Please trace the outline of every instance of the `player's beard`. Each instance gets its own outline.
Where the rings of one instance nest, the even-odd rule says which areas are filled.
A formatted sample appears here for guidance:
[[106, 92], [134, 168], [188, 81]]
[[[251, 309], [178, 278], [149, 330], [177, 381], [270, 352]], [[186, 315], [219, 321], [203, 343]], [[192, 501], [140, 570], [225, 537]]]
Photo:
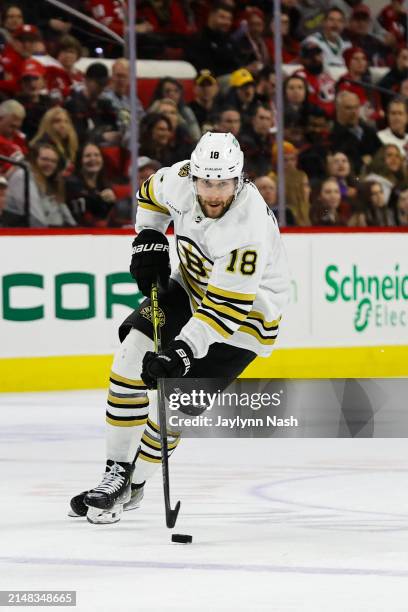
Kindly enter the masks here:
[[210, 201], [205, 199], [200, 196], [197, 196], [201, 209], [204, 214], [206, 218], [214, 218], [214, 219], [222, 217], [227, 211], [232, 203], [234, 199], [234, 194], [226, 200], [219, 199], [215, 201]]

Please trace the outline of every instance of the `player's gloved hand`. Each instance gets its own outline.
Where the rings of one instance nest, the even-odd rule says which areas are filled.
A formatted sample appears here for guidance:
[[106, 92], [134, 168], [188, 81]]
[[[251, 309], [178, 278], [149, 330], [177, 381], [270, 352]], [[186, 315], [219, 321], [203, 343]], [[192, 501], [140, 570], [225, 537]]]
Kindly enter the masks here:
[[141, 231], [132, 243], [132, 257], [130, 267], [130, 272], [137, 283], [139, 289], [146, 297], [150, 296], [152, 283], [158, 281], [163, 288], [167, 288], [171, 270], [169, 256], [169, 244], [165, 235], [160, 232], [153, 229], [146, 229]]
[[157, 378], [179, 378], [187, 375], [192, 365], [194, 357], [190, 348], [186, 343], [181, 340], [173, 340], [169, 345], [167, 349], [158, 353], [147, 351], [143, 359], [141, 378], [148, 388], [152, 389], [157, 388]]

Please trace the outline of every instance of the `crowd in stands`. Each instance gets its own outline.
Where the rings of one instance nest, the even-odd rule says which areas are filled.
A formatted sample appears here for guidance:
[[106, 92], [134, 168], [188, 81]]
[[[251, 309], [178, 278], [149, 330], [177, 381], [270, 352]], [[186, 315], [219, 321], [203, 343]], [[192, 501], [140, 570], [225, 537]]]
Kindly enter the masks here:
[[[377, 11], [359, 0], [282, 0], [281, 22], [284, 79], [283, 88], [284, 126], [277, 125], [273, 3], [269, 0], [136, 0], [136, 30], [138, 58], [189, 61], [196, 70], [193, 92], [185, 92], [182, 81], [172, 77], [160, 78], [150, 100], [138, 101], [139, 185], [159, 168], [188, 158], [200, 136], [208, 130], [233, 132], [244, 151], [246, 177], [255, 183], [270, 208], [279, 216], [277, 181], [277, 130], [283, 130], [287, 226], [408, 226], [408, 14], [403, 0], [384, 1]], [[87, 23], [46, 1], [0, 2], [0, 227], [19, 227], [27, 222], [24, 194], [27, 165], [30, 191], [30, 227], [124, 227], [132, 225], [129, 65], [121, 45]], [[126, 34], [125, 2], [117, 0], [70, 0], [69, 7], [90, 16], [122, 37]], [[77, 61], [84, 56], [93, 58], [84, 72], [77, 69]], [[114, 58], [111, 71], [99, 58]], [[380, 80], [374, 80], [372, 68], [383, 70]]]

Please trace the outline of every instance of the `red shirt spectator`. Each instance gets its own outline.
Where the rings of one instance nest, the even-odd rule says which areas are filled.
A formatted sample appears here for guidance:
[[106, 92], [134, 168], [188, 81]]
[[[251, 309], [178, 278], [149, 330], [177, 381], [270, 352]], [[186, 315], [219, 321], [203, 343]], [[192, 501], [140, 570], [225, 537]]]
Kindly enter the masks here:
[[360, 109], [360, 117], [368, 123], [374, 124], [385, 116], [381, 106], [381, 99], [378, 93], [370, 87], [371, 81], [368, 69], [368, 58], [364, 50], [358, 47], [352, 47], [345, 51], [343, 55], [349, 72], [338, 80], [337, 87], [338, 91], [346, 90], [355, 93], [359, 98], [361, 106]]
[[187, 19], [185, 10], [179, 0], [164, 0], [160, 3], [146, 2], [141, 2], [137, 10], [137, 17], [138, 21], [147, 21], [152, 25], [153, 31], [162, 34], [175, 34], [188, 35], [194, 33], [195, 28], [190, 25]]
[[399, 45], [406, 44], [407, 30], [407, 13], [403, 6], [403, 0], [391, 0], [390, 4], [384, 7], [378, 16], [378, 21], [385, 30], [394, 36]]
[[3, 53], [0, 58], [0, 69], [1, 73], [0, 84], [0, 91], [10, 95], [16, 94], [18, 91], [21, 73], [25, 60], [31, 58], [37, 44], [41, 39], [40, 32], [36, 26], [26, 24], [15, 30], [14, 37], [5, 47]]
[[92, 17], [118, 34], [122, 36], [124, 28], [124, 14], [123, 5], [120, 0], [88, 0], [88, 8], [92, 15]]
[[304, 67], [294, 73], [300, 76], [307, 81], [309, 90], [309, 102], [314, 105], [322, 109], [329, 118], [333, 118], [335, 111], [335, 81], [328, 72], [325, 72], [323, 68], [323, 57], [321, 49], [315, 43], [311, 42], [303, 45], [301, 49], [301, 61]]

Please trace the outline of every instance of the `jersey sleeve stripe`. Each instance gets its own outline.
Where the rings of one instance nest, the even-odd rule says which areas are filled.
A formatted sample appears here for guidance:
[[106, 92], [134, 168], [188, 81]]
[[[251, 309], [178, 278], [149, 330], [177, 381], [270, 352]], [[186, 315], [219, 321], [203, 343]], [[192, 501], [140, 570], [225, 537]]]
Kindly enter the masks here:
[[240, 332], [246, 333], [254, 337], [262, 344], [266, 345], [270, 344], [274, 344], [276, 340], [278, 334], [265, 335], [261, 333], [261, 331], [253, 325], [246, 321], [242, 323], [238, 330]]
[[242, 304], [252, 304], [256, 296], [255, 294], [249, 294], [234, 292], [219, 288], [212, 285], [208, 285], [207, 294], [212, 297], [225, 298], [232, 302], [236, 302]]
[[251, 310], [247, 317], [248, 321], [250, 319], [254, 320], [262, 325], [262, 326], [265, 331], [274, 330], [272, 331], [278, 330], [280, 321], [281, 321], [281, 317], [275, 320], [271, 321], [266, 321], [264, 316], [262, 313], [252, 310]]
[[150, 210], [154, 212], [159, 212], [167, 215], [171, 215], [170, 214], [166, 207], [159, 203], [154, 195], [152, 177], [149, 177], [142, 185], [137, 196], [140, 208], [147, 210]]
[[207, 313], [214, 317], [216, 317], [220, 324], [224, 321], [226, 323], [229, 321], [233, 323], [234, 325], [238, 326], [243, 322], [243, 318], [238, 319], [232, 315], [224, 313], [220, 315], [216, 310], [209, 306], [200, 306], [198, 311], [203, 313]]
[[193, 318], [197, 318], [208, 325], [224, 338], [228, 338], [232, 335], [233, 331], [211, 314], [207, 312], [205, 313], [198, 310], [193, 316]]
[[240, 323], [245, 320], [247, 316], [249, 311], [243, 310], [231, 304], [226, 303], [220, 304], [211, 299], [208, 295], [203, 300], [201, 304], [201, 308], [209, 308], [218, 314], [224, 316], [237, 323]]

